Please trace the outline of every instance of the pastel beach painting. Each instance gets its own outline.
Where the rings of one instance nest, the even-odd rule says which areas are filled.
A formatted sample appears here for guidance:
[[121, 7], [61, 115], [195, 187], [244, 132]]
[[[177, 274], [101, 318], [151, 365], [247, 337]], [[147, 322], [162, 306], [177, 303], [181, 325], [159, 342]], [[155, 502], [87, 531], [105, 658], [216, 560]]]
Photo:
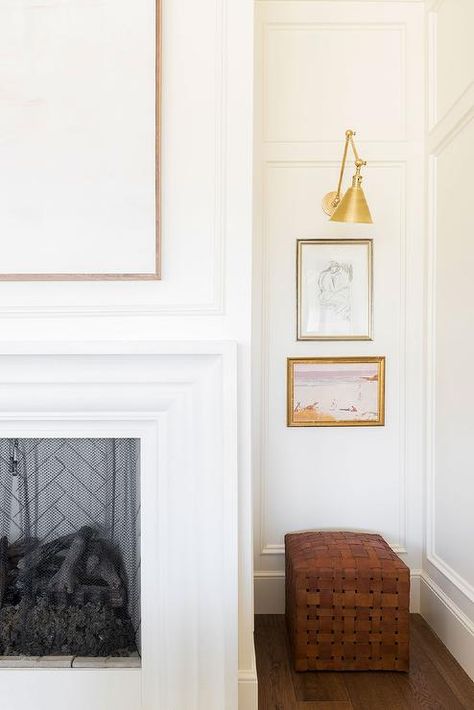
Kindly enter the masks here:
[[380, 425], [384, 423], [384, 358], [373, 358], [291, 359], [287, 362], [289, 367], [288, 376], [288, 425], [293, 426], [325, 426]]

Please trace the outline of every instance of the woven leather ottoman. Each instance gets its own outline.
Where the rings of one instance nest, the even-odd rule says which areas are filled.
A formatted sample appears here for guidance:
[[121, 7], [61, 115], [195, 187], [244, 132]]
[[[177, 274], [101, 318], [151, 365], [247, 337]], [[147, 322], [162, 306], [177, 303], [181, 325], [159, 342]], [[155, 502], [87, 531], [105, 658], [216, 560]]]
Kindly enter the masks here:
[[299, 671], [316, 670], [386, 670], [407, 671], [409, 663], [409, 570], [380, 535], [343, 532], [304, 532], [285, 535], [286, 567], [286, 619], [295, 670]]

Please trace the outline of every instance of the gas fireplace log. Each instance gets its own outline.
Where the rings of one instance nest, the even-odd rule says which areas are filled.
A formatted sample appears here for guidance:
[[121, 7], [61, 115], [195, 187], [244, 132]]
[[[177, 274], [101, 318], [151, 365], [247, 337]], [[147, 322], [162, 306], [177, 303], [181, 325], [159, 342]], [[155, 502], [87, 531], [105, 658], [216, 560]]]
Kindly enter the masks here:
[[31, 549], [31, 540], [25, 548], [25, 554], [17, 563], [18, 568], [16, 586], [21, 590], [23, 595], [33, 598], [39, 593], [49, 592], [66, 603], [66, 595], [84, 595], [84, 590], [92, 588], [96, 584], [105, 584], [108, 589], [113, 606], [123, 606], [126, 602], [126, 594], [120, 559], [114, 546], [100, 536], [100, 531], [84, 525], [78, 532], [60, 537]]
[[38, 542], [37, 538], [30, 538], [26, 540], [19, 540], [9, 545], [8, 550], [8, 556], [13, 562], [16, 558], [18, 560], [34, 549], [38, 546]]
[[9, 569], [8, 556], [8, 538], [5, 536], [3, 536], [0, 541], [0, 608], [2, 607], [7, 585], [7, 578]]
[[26, 554], [17, 561], [18, 575], [16, 586], [23, 590], [23, 594], [32, 595], [33, 591], [32, 585], [35, 578], [46, 576], [47, 573], [49, 577], [57, 572], [60, 564], [55, 558], [62, 553], [63, 550], [69, 546], [77, 535], [77, 533], [73, 533], [58, 538], [42, 545], [37, 544], [33, 548], [34, 540], [29, 540], [25, 545]]
[[76, 574], [78, 565], [86, 550], [88, 540], [92, 532], [90, 528], [82, 528], [76, 535], [72, 541], [64, 559], [57, 573], [51, 579], [48, 585], [50, 591], [73, 593], [78, 582]]
[[62, 550], [67, 549], [79, 533], [72, 533], [67, 535], [62, 536], [42, 545], [34, 544], [34, 540], [25, 543], [25, 551], [18, 563], [18, 568], [25, 574], [40, 567], [49, 560], [53, 559], [56, 555], [60, 554]]
[[112, 552], [102, 540], [97, 539], [92, 541], [90, 545], [86, 566], [86, 572], [88, 577], [104, 581], [110, 588], [116, 590], [122, 588], [122, 581], [117, 571], [115, 563], [113, 559]]

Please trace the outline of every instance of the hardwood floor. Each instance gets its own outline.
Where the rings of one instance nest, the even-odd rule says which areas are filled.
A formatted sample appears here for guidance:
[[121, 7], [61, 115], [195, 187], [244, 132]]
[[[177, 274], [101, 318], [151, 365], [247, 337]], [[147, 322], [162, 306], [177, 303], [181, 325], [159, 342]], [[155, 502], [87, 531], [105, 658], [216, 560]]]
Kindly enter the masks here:
[[284, 615], [256, 615], [255, 620], [255, 637], [259, 691], [259, 710], [474, 710], [474, 684], [420, 616], [415, 614], [411, 616], [410, 641], [411, 660], [409, 673], [383, 672], [312, 672], [296, 673], [290, 664]]

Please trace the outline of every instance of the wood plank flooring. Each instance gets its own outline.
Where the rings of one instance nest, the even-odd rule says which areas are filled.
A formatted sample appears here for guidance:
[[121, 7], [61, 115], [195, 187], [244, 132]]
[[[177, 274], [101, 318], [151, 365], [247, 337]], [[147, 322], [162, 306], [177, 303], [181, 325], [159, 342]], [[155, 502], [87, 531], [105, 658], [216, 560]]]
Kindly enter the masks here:
[[410, 625], [411, 660], [409, 673], [383, 672], [295, 672], [290, 661], [284, 615], [256, 615], [255, 620], [255, 638], [259, 691], [259, 710], [474, 710], [474, 684], [420, 616], [412, 614]]

